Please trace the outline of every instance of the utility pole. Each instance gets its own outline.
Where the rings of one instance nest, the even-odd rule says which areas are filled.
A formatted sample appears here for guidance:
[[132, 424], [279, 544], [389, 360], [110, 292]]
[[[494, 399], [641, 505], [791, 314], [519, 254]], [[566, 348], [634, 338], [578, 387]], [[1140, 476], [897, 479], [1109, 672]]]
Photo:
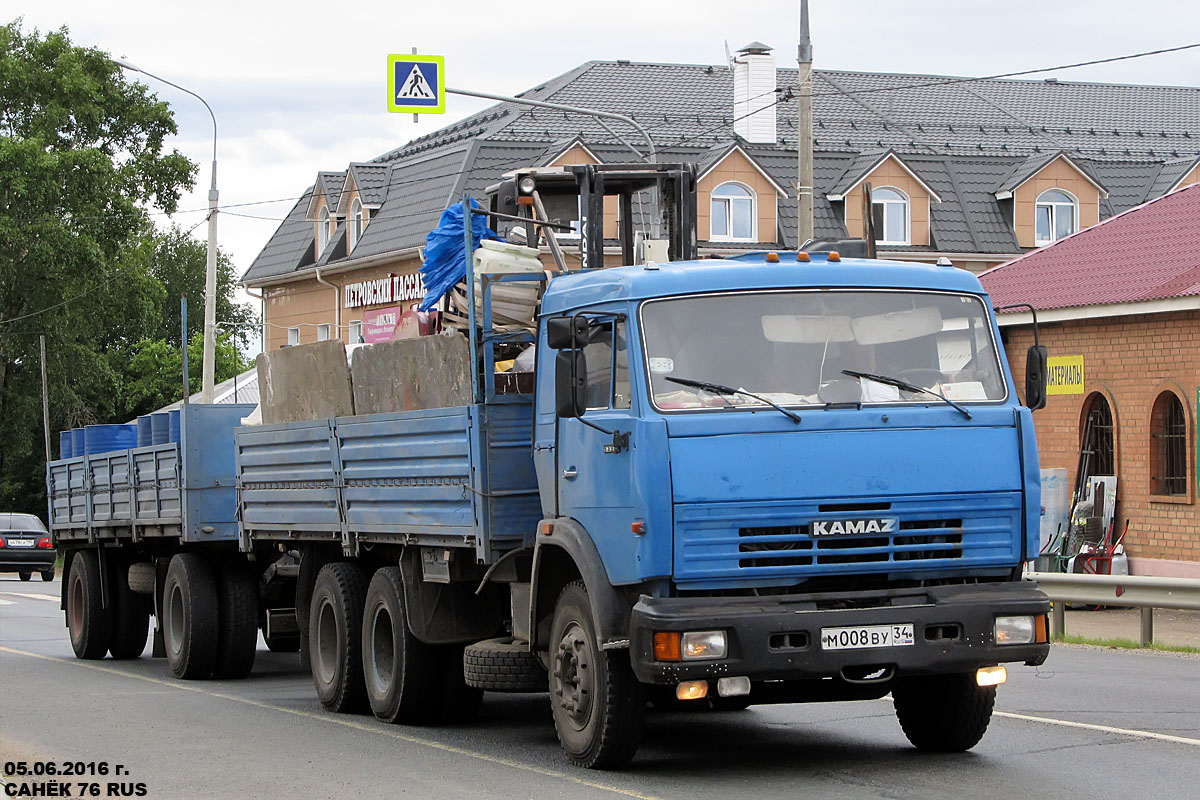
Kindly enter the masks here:
[[814, 238], [813, 205], [813, 167], [812, 70], [813, 52], [810, 37], [807, 0], [801, 0], [800, 13], [800, 35], [798, 49], [798, 116], [797, 139], [798, 167], [797, 195], [798, 209], [798, 225], [797, 246], [801, 247]]

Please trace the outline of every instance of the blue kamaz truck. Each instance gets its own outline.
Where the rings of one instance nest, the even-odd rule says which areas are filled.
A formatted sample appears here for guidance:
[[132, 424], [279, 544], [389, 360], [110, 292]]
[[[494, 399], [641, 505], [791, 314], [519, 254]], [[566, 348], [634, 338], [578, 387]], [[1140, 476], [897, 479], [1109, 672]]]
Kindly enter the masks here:
[[[752, 704], [892, 698], [903, 732], [921, 750], [958, 751], [975, 746], [987, 727], [1004, 663], [1041, 664], [1048, 654], [1047, 599], [1021, 572], [1038, 551], [1039, 473], [1031, 410], [1044, 402], [1044, 351], [1032, 353], [1023, 406], [1006, 361], [990, 301], [973, 274], [953, 267], [843, 258], [837, 252], [779, 252], [695, 261], [686, 226], [675, 225], [672, 249], [690, 260], [485, 281], [470, 306], [470, 403], [236, 428], [204, 406], [185, 411], [183, 443], [149, 460], [163, 463], [151, 482], [171, 485], [170, 525], [136, 517], [154, 493], [130, 473], [148, 456], [130, 450], [120, 476], [86, 458], [50, 463], [51, 525], [69, 564], [62, 602], [79, 656], [137, 657], [145, 645], [147, 613], [155, 613], [160, 650], [180, 678], [235, 677], [249, 672], [260, 628], [272, 649], [299, 649], [324, 707], [339, 712], [368, 708], [386, 722], [421, 724], [471, 716], [485, 691], [548, 692], [557, 735], [570, 762], [592, 768], [618, 767], [634, 757], [647, 708], [740, 709]], [[544, 283], [533, 330], [499, 329], [490, 319], [494, 287], [521, 279]], [[498, 351], [534, 347], [529, 381], [497, 377]], [[640, 186], [581, 166], [569, 169], [585, 194], [606, 180], [626, 198]], [[102, 485], [111, 511], [72, 523], [69, 515]], [[531, 229], [547, 218], [523, 207], [513, 216], [493, 201], [492, 220], [524, 216]], [[517, 175], [511, 195], [541, 201], [534, 182]], [[124, 486], [133, 514], [113, 517], [111, 495]]]

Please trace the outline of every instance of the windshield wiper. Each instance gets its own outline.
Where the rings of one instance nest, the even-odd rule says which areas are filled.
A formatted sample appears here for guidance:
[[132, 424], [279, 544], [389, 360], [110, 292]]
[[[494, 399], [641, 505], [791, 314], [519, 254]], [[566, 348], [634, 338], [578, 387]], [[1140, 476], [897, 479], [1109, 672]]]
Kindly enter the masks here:
[[793, 412], [766, 398], [750, 392], [714, 383], [683, 378], [664, 376], [667, 381], [719, 395], [744, 395], [757, 400], [779, 411], [797, 424], [801, 424], [801, 417]]
[[858, 378], [862, 378], [886, 385], [892, 386], [913, 393], [923, 393], [937, 397], [957, 410], [968, 419], [972, 418], [970, 412], [964, 407], [946, 397], [942, 393], [914, 385], [901, 379], [844, 369], [841, 373]]

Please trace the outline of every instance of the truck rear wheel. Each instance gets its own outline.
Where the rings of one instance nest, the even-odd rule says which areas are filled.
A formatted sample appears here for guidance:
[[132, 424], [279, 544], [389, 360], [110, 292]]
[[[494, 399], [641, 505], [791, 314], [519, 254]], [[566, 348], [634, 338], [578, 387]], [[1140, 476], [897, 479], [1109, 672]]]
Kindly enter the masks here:
[[185, 679], [203, 679], [211, 674], [215, 658], [218, 639], [219, 621], [217, 590], [211, 567], [203, 557], [194, 553], [178, 553], [171, 559], [165, 580], [163, 609], [164, 615], [163, 625], [167, 661], [173, 675]]
[[339, 561], [325, 564], [319, 572], [312, 590], [309, 620], [309, 632], [311, 651], [311, 669], [319, 700], [326, 709], [336, 712], [352, 712], [362, 708], [365, 691], [364, 687], [360, 641], [363, 622], [364, 601], [367, 589], [367, 580], [364, 570], [356, 563]]
[[443, 693], [441, 669], [443, 665], [442, 654], [434, 647], [424, 643], [412, 636], [407, 621], [401, 570], [397, 567], [386, 567], [376, 571], [366, 592], [365, 608], [362, 616], [361, 657], [366, 694], [373, 713], [380, 720], [391, 723], [423, 724], [436, 721]]
[[66, 620], [72, 647], [77, 659], [102, 659], [109, 649], [111, 632], [111, 612], [103, 607], [99, 560], [95, 551], [83, 550], [76, 553], [71, 561], [67, 582]]
[[968, 750], [980, 741], [988, 726], [994, 705], [996, 691], [995, 687], [978, 687], [973, 673], [914, 677], [899, 679], [891, 691], [898, 720], [907, 738], [918, 749], [931, 752], [962, 752]]
[[110, 597], [112, 601], [112, 624], [109, 650], [113, 659], [123, 660], [140, 658], [145, 648], [149, 630], [150, 596], [136, 593], [130, 588], [128, 574], [129, 565], [125, 559], [112, 558], [110, 562]]
[[220, 565], [217, 576], [219, 624], [217, 651], [213, 667], [213, 677], [220, 679], [240, 679], [249, 674], [253, 666], [257, 647], [258, 592], [256, 578], [246, 565], [236, 562], [231, 562]]
[[603, 769], [623, 766], [632, 759], [640, 743], [645, 714], [645, 693], [633, 673], [626, 650], [602, 650], [594, 629], [587, 592], [582, 582], [575, 581], [564, 588], [557, 602], [549, 640], [551, 672], [549, 684], [553, 718], [560, 743], [569, 761], [580, 767]]

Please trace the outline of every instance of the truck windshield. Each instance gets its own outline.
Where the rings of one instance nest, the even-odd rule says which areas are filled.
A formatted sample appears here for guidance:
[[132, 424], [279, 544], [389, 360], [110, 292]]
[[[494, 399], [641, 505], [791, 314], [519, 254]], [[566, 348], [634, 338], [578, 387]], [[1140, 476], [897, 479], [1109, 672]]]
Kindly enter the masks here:
[[1000, 401], [1008, 397], [986, 309], [979, 297], [947, 293], [903, 291], [811, 290], [717, 294], [647, 301], [640, 314], [652, 402], [662, 412], [765, 405], [747, 395], [721, 396], [666, 380], [672, 375], [729, 386], [757, 394], [783, 406], [886, 403], [927, 404], [941, 402], [929, 395], [846, 374], [842, 370], [890, 376], [917, 387], [934, 390], [957, 403]]

